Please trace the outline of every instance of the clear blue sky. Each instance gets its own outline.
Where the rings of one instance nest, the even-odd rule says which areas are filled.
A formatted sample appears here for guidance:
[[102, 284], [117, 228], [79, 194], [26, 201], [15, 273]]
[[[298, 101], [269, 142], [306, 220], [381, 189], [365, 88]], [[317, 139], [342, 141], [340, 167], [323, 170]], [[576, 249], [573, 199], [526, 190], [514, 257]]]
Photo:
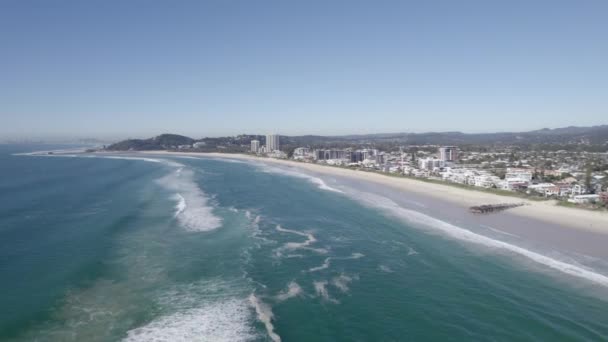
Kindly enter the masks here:
[[151, 1], [58, 1], [0, 0], [0, 137], [49, 136], [137, 137], [172, 131], [197, 137], [245, 133], [330, 134], [461, 130], [467, 132], [525, 130], [572, 125], [608, 124], [608, 1], [486, 1], [309, 1]]

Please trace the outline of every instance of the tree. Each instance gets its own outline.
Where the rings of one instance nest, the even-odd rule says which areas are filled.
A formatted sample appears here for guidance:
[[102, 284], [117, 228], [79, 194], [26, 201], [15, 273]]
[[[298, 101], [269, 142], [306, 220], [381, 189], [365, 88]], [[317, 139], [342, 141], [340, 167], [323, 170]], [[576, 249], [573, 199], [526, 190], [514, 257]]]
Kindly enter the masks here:
[[585, 186], [588, 191], [592, 190], [591, 187], [592, 172], [592, 168], [591, 164], [588, 164], [586, 169], [584, 183], [585, 181]]

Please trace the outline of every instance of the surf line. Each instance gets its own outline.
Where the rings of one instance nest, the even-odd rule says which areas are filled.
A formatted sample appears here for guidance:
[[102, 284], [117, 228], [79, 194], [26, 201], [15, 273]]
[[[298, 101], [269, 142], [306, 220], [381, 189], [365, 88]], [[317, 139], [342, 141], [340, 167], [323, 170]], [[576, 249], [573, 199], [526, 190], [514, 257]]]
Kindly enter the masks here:
[[582, 278], [602, 286], [608, 287], [608, 276], [574, 265], [555, 259], [546, 256], [509, 243], [487, 237], [416, 211], [401, 207], [393, 201], [385, 197], [374, 195], [367, 193], [359, 193], [354, 198], [369, 207], [378, 208], [384, 211], [389, 215], [406, 221], [415, 224], [438, 230], [447, 236], [455, 239], [488, 247], [504, 250], [522, 256], [539, 264], [543, 265], [571, 276]]

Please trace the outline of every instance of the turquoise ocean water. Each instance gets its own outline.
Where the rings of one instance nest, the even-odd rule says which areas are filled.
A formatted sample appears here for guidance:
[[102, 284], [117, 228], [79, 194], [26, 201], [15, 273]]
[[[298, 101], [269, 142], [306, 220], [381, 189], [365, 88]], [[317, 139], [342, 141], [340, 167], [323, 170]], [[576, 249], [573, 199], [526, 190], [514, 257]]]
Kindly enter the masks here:
[[13, 155], [40, 147], [0, 146], [0, 341], [502, 341], [608, 341], [607, 278], [599, 271], [563, 262], [472, 233], [464, 227], [440, 221], [377, 194], [366, 193], [351, 183], [321, 178], [258, 163], [171, 157], [73, 157]]

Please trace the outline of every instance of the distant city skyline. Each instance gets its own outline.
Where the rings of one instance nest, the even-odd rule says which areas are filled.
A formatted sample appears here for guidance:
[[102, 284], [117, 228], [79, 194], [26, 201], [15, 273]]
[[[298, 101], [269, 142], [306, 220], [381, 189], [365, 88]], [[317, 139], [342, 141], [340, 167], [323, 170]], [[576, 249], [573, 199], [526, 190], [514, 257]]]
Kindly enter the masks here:
[[118, 1], [91, 2], [69, 1], [5, 1], [0, 3], [0, 42], [3, 48], [0, 69], [0, 140], [82, 138], [114, 139], [147, 137], [169, 132], [196, 137], [276, 133], [284, 135], [336, 135], [403, 132], [458, 131], [469, 133], [526, 131], [547, 128], [608, 124], [608, 47], [607, 2], [515, 1], [503, 3], [471, 0], [420, 2], [392, 1], [367, 2], [193, 1], [168, 2]]

